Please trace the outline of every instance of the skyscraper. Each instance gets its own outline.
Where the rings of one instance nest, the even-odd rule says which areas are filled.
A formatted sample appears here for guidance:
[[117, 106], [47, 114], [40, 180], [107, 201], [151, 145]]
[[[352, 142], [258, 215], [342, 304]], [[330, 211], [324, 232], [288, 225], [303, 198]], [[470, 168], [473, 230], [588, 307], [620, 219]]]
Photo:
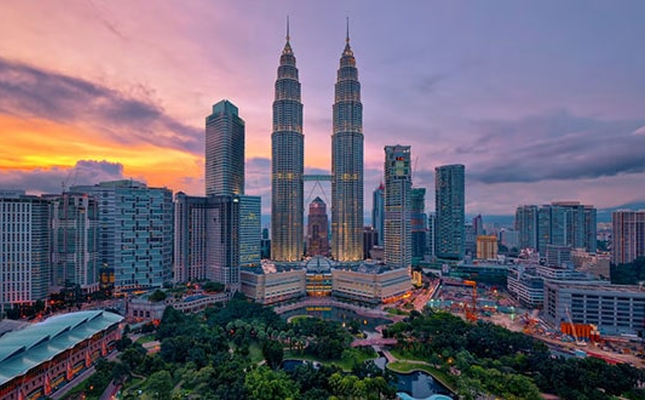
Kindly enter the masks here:
[[423, 259], [426, 251], [427, 221], [427, 216], [425, 212], [425, 198], [426, 188], [412, 188], [410, 194], [411, 202], [410, 206], [411, 236], [411, 245], [412, 257], [419, 260]]
[[363, 251], [363, 143], [362, 120], [362, 104], [360, 98], [360, 87], [354, 54], [349, 43], [349, 24], [348, 26], [345, 48], [340, 59], [340, 66], [337, 72], [337, 81], [335, 85], [335, 101], [333, 107], [332, 166], [332, 247], [331, 252], [333, 258], [341, 262], [362, 260]]
[[309, 205], [308, 225], [307, 234], [307, 254], [310, 256], [320, 255], [327, 256], [329, 255], [329, 239], [328, 218], [326, 210], [326, 204], [320, 197], [316, 197]]
[[410, 214], [411, 200], [411, 184], [410, 146], [395, 145], [397, 146], [385, 146], [385, 163], [384, 167], [385, 179], [385, 217], [384, 232], [385, 262], [388, 267], [399, 268], [410, 267], [412, 257], [412, 243]]
[[576, 201], [556, 202], [540, 206], [532, 205], [522, 205], [517, 208], [515, 219], [515, 228], [520, 234], [520, 247], [525, 248], [530, 247], [538, 250], [541, 256], [545, 256], [547, 245], [566, 246], [583, 249], [589, 252], [596, 252], [596, 209], [590, 205], [583, 205]]
[[271, 257], [277, 261], [299, 261], [303, 255], [303, 215], [304, 211], [303, 188], [304, 158], [303, 107], [301, 100], [301, 87], [296, 66], [296, 59], [290, 44], [289, 26], [287, 22], [287, 31], [286, 42], [280, 59], [275, 86], [275, 99], [273, 105], [272, 162], [271, 241]]
[[174, 208], [174, 256], [173, 269], [174, 273], [173, 280], [177, 282], [185, 282], [205, 279], [207, 264], [206, 254], [207, 248], [207, 234], [206, 230], [208, 202], [206, 197], [187, 196], [184, 192], [179, 192], [175, 195]]
[[385, 188], [382, 182], [378, 188], [374, 190], [373, 195], [372, 218], [372, 224], [377, 234], [377, 240], [376, 244], [379, 246], [383, 246], [383, 239], [384, 235], [383, 231], [384, 223], [384, 192]]
[[426, 256], [431, 260], [435, 259], [436, 255], [436, 213], [430, 212], [428, 215], [428, 229], [426, 237]]
[[645, 257], [645, 211], [635, 211], [621, 210], [612, 213], [612, 241], [611, 262], [616, 265], [630, 263], [635, 259], [639, 257]]
[[50, 202], [46, 199], [25, 195], [24, 192], [16, 191], [12, 193], [6, 192], [0, 192], [0, 308], [8, 304], [32, 304], [36, 301], [45, 299], [48, 293], [50, 277], [50, 251], [51, 247], [50, 236]]
[[69, 284], [78, 284], [85, 291], [95, 291], [99, 289], [98, 268], [98, 202], [94, 197], [83, 194], [66, 192], [61, 195], [44, 195], [43, 197], [49, 199], [52, 203], [51, 235], [52, 239], [52, 282], [54, 286], [63, 287]]
[[537, 250], [538, 246], [538, 209], [536, 205], [521, 205], [516, 208], [514, 228], [519, 234], [519, 243], [520, 249], [530, 248]]
[[244, 157], [245, 141], [245, 123], [238, 115], [238, 108], [227, 100], [223, 100], [212, 106], [212, 114], [206, 117], [205, 154], [205, 173], [206, 195], [221, 194], [244, 194], [244, 183], [245, 161]]
[[442, 166], [435, 168], [435, 196], [437, 229], [436, 252], [438, 258], [459, 259], [463, 258], [465, 251], [465, 169], [464, 165], [458, 164]]
[[92, 186], [73, 186], [70, 191], [93, 195], [99, 202], [99, 262], [114, 269], [116, 288], [133, 288], [160, 287], [171, 280], [173, 260], [173, 244], [174, 210], [171, 190], [164, 188], [149, 188], [145, 183], [129, 180], [121, 180], [100, 183]]

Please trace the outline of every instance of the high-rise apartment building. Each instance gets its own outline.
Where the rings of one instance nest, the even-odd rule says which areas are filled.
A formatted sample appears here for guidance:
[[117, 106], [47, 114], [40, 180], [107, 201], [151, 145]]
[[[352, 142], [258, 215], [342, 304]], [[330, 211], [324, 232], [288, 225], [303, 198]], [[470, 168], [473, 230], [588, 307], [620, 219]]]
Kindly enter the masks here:
[[425, 212], [425, 198], [426, 188], [412, 188], [410, 194], [410, 213], [411, 245], [412, 257], [419, 260], [423, 259], [426, 251], [427, 221], [427, 216]]
[[533, 248], [538, 250], [541, 255], [545, 255], [547, 245], [566, 246], [573, 248], [584, 249], [588, 252], [596, 252], [597, 247], [596, 236], [596, 209], [592, 206], [569, 201], [570, 202], [556, 202], [538, 207], [537, 205], [522, 205], [517, 208], [515, 218], [515, 229], [519, 232], [520, 248]]
[[61, 195], [47, 195], [43, 197], [51, 201], [52, 206], [51, 223], [51, 231], [52, 249], [51, 253], [52, 283], [55, 287], [64, 287], [68, 285], [80, 285], [81, 289], [89, 292], [99, 290], [98, 235], [98, 226], [99, 216], [97, 199], [86, 194], [65, 192]]
[[175, 226], [174, 281], [179, 282], [208, 279], [222, 283], [230, 290], [237, 290], [239, 286], [239, 268], [258, 266], [260, 262], [260, 197], [255, 196], [221, 195], [213, 195], [206, 197], [187, 196], [181, 192], [175, 196]]
[[337, 72], [337, 80], [335, 86], [335, 98], [333, 108], [332, 163], [331, 169], [332, 177], [332, 241], [331, 252], [334, 259], [341, 262], [359, 261], [363, 258], [363, 143], [362, 105], [360, 95], [360, 85], [354, 54], [349, 43], [349, 29], [348, 29], [345, 48], [340, 59], [340, 66]]
[[165, 188], [150, 188], [144, 183], [131, 180], [121, 180], [100, 183], [92, 186], [73, 186], [70, 191], [92, 195], [97, 199], [99, 212], [98, 233], [99, 262], [114, 270], [116, 289], [158, 287], [171, 280], [173, 260], [173, 206], [172, 191]]
[[234, 194], [239, 195], [244, 193], [244, 184], [245, 162], [244, 156], [245, 142], [245, 124], [238, 114], [238, 108], [232, 103], [227, 100], [223, 100], [212, 106], [212, 114], [206, 117], [205, 152], [205, 175], [206, 195], [223, 194]]
[[51, 243], [50, 232], [50, 202], [45, 199], [26, 195], [20, 191], [2, 191], [0, 195], [0, 307], [7, 305], [32, 304], [38, 300], [44, 300], [47, 296], [51, 277], [50, 260]]
[[329, 256], [329, 239], [328, 216], [326, 210], [326, 204], [320, 197], [316, 197], [309, 205], [308, 225], [307, 234], [307, 255], [310, 256], [320, 255], [325, 256]]
[[514, 229], [519, 233], [519, 243], [520, 249], [530, 248], [538, 250], [538, 207], [535, 205], [522, 205], [517, 207], [515, 217]]
[[426, 238], [426, 252], [425, 256], [429, 259], [432, 260], [436, 258], [436, 213], [430, 212], [428, 215], [428, 228]]
[[645, 211], [636, 211], [620, 210], [612, 213], [612, 241], [611, 262], [615, 265], [630, 263], [639, 257], [645, 257]]
[[458, 164], [442, 166], [435, 168], [435, 195], [437, 231], [436, 248], [437, 257], [449, 259], [459, 259], [463, 258], [465, 251], [465, 169], [464, 165]]
[[376, 245], [383, 246], [383, 239], [384, 235], [383, 231], [384, 225], [384, 192], [385, 188], [382, 182], [377, 189], [373, 193], [372, 220], [372, 224], [377, 234], [377, 241]]
[[496, 235], [479, 235], [476, 239], [476, 255], [477, 259], [493, 259], [497, 258], [498, 246], [498, 239]]
[[178, 192], [175, 196], [174, 209], [174, 243], [173, 282], [185, 282], [205, 279], [207, 264], [206, 254], [207, 248], [207, 215], [208, 203], [206, 197], [189, 196], [182, 192]]
[[411, 177], [411, 163], [410, 146], [395, 145], [397, 146], [385, 146], [384, 178], [385, 182], [385, 215], [384, 234], [385, 262], [388, 267], [395, 268], [403, 268], [411, 266], [412, 251], [411, 218], [410, 219], [412, 182]]
[[287, 25], [287, 33], [286, 42], [280, 59], [275, 86], [275, 99], [273, 105], [272, 162], [271, 241], [271, 255], [273, 260], [290, 262], [300, 260], [303, 255], [303, 220], [304, 208], [303, 201], [304, 146], [303, 123], [303, 106], [301, 102], [301, 87], [296, 66], [296, 59], [290, 44], [289, 29]]

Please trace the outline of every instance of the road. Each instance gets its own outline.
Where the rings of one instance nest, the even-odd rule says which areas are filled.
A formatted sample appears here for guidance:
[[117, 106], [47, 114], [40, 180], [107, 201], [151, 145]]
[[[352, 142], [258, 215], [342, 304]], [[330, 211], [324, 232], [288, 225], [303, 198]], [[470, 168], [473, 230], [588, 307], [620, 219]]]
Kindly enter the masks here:
[[[53, 399], [56, 400], [61, 398], [77, 386], [86, 379], [90, 377], [95, 371], [94, 365], [93, 365], [81, 373], [68, 383], [49, 396]], [[111, 361], [115, 359], [119, 353], [118, 351], [115, 351], [107, 356], [106, 360]]]

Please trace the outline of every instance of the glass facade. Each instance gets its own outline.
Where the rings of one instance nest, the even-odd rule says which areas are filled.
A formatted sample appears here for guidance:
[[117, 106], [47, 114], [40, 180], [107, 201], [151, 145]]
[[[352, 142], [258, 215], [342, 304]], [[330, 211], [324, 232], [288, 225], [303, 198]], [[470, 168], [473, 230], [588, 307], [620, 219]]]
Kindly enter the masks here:
[[335, 101], [333, 107], [332, 164], [332, 240], [331, 253], [333, 258], [341, 262], [360, 261], [363, 257], [363, 153], [362, 106], [360, 95], [360, 86], [355, 58], [347, 36], [346, 45], [341, 57], [335, 87]]
[[273, 105], [272, 162], [271, 180], [272, 190], [271, 213], [271, 258], [277, 261], [297, 261], [302, 259], [304, 251], [303, 217], [304, 213], [303, 186], [304, 159], [303, 110], [301, 99], [301, 87], [296, 66], [296, 60], [287, 35], [287, 40], [281, 56], [277, 79], [275, 83], [275, 99]]

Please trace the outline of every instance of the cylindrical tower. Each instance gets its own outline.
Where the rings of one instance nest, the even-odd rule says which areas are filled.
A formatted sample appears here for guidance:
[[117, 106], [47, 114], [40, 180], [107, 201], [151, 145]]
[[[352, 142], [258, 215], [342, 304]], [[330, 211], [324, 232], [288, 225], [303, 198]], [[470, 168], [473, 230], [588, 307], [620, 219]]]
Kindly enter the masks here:
[[301, 102], [301, 85], [298, 78], [298, 71], [296, 67], [296, 60], [290, 45], [289, 28], [287, 23], [287, 33], [286, 42], [280, 60], [277, 79], [275, 85], [275, 100], [273, 104], [272, 163], [272, 198], [271, 221], [271, 259], [278, 261], [297, 261], [302, 259], [303, 253], [303, 206], [304, 139], [303, 130], [303, 106]]
[[332, 257], [341, 262], [362, 260], [363, 256], [363, 144], [362, 119], [362, 104], [360, 100], [360, 84], [358, 80], [358, 72], [354, 55], [349, 43], [349, 29], [348, 29], [345, 48], [340, 59], [340, 66], [337, 73], [337, 81], [335, 85], [335, 101], [333, 107], [332, 168]]

